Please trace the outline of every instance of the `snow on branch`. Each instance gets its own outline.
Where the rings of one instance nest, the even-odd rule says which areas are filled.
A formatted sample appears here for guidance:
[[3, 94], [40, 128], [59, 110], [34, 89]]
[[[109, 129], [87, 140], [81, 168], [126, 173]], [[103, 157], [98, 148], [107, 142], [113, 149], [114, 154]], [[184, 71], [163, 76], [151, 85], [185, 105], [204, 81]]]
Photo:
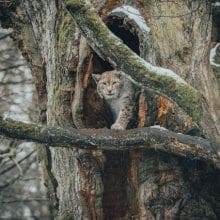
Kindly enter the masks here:
[[139, 11], [133, 7], [128, 5], [124, 5], [122, 6], [117, 8], [113, 10], [110, 14], [111, 15], [117, 15], [119, 17], [126, 15], [126, 17], [133, 21], [141, 30], [145, 32], [149, 32], [150, 30], [150, 29], [147, 25], [144, 19], [141, 15]]
[[173, 101], [192, 117], [196, 122], [200, 121], [202, 114], [201, 96], [198, 91], [188, 84], [182, 78], [172, 71], [170, 70], [154, 66], [139, 57], [108, 29], [91, 5], [83, 0], [64, 0], [67, 10], [69, 11], [77, 25], [89, 44], [102, 58], [111, 63], [113, 67], [124, 72], [128, 75], [142, 87], [149, 88], [155, 91], [156, 93], [167, 97]]
[[174, 133], [166, 129], [159, 127], [150, 127], [140, 128], [122, 131], [105, 129], [67, 129], [60, 127], [48, 127], [35, 124], [30, 124], [9, 119], [4, 119], [0, 115], [0, 134], [10, 138], [13, 138], [46, 144], [47, 146], [62, 147], [75, 147], [85, 149], [93, 149], [112, 150], [121, 151], [135, 149], [152, 149], [191, 159], [201, 160], [220, 168], [220, 160], [209, 141], [203, 138]]
[[220, 44], [220, 43], [217, 43], [215, 47], [210, 50], [210, 64], [217, 67], [220, 67], [220, 64], [215, 63], [215, 58], [217, 50]]

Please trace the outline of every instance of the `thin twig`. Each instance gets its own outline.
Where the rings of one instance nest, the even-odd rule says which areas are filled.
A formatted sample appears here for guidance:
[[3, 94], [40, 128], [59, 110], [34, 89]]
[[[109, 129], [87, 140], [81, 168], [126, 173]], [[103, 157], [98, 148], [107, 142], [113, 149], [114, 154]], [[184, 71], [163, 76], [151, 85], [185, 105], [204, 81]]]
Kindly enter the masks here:
[[[35, 151], [34, 149], [33, 151], [32, 151], [24, 157], [17, 162], [18, 164], [22, 163], [22, 162], [30, 157]], [[15, 167], [15, 164], [14, 164], [10, 166], [0, 172], [0, 175], [2, 175], [9, 171]]]
[[19, 65], [14, 65], [4, 68], [0, 69], [0, 73], [2, 71], [7, 71], [13, 69], [15, 69], [22, 66], [26, 66], [26, 64], [17, 64]]
[[[13, 178], [12, 178], [8, 180], [8, 179], [1, 185], [0, 186], [0, 190], [1, 190], [8, 187], [13, 184], [22, 177], [20, 174], [16, 174], [18, 175], [13, 176]], [[23, 171], [24, 175], [29, 169], [31, 165], [36, 159], [34, 156], [34, 159], [27, 163], [24, 169], [23, 168], [24, 172]]]

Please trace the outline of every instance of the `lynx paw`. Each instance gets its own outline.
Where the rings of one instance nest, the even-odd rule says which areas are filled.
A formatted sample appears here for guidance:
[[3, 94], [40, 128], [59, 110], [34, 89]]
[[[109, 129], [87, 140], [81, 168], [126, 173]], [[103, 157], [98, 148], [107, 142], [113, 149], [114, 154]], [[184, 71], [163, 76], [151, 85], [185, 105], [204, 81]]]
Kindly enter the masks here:
[[111, 129], [118, 130], [125, 130], [125, 128], [121, 125], [117, 123], [113, 124], [111, 127]]

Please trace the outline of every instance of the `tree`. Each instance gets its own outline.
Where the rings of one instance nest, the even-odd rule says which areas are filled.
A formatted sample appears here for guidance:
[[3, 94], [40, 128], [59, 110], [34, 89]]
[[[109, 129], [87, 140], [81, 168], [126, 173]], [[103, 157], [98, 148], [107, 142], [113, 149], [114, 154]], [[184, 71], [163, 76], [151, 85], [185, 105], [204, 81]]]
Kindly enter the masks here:
[[[43, 169], [49, 197], [60, 219], [154, 219], [195, 218], [218, 219], [220, 215], [219, 210], [218, 171], [219, 159], [217, 154], [219, 142], [219, 85], [215, 74], [218, 70], [213, 70], [209, 63], [208, 57], [211, 41], [215, 41], [215, 34], [211, 40], [212, 19], [210, 1], [129, 1], [130, 7], [122, 7], [123, 1], [91, 1], [96, 10], [82, 0], [56, 1], [2, 1], [0, 8], [0, 18], [4, 27], [14, 27], [14, 36], [33, 73], [38, 94], [38, 102], [40, 113], [40, 122], [47, 127], [1, 119], [0, 132], [10, 137], [31, 140], [57, 147], [38, 146], [40, 161]], [[142, 89], [137, 102], [137, 121], [131, 128], [140, 127], [137, 129], [120, 132], [105, 130], [88, 130], [88, 128], [98, 128], [109, 127], [111, 123], [111, 114], [103, 101], [98, 98], [94, 83], [90, 76], [92, 72], [98, 73], [115, 67], [130, 75]], [[203, 138], [172, 133], [177, 132], [190, 134], [204, 129]], [[99, 17], [99, 15], [106, 24], [122, 41], [111, 34]], [[168, 128], [171, 132], [157, 127], [144, 128], [156, 124]], [[149, 62], [157, 66], [161, 66], [167, 69], [152, 66]], [[156, 152], [153, 148], [160, 149]]]

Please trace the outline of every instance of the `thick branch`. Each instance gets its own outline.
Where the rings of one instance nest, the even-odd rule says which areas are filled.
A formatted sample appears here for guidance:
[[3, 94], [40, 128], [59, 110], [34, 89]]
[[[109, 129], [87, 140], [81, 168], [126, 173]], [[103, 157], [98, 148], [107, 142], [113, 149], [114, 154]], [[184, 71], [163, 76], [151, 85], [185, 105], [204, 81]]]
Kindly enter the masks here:
[[67, 9], [71, 14], [83, 34], [92, 48], [102, 57], [118, 69], [123, 71], [130, 76], [137, 82], [143, 86], [153, 89], [161, 94], [164, 94], [174, 101], [196, 121], [200, 121], [202, 109], [201, 104], [201, 99], [200, 95], [193, 87], [189, 85], [175, 73], [169, 70], [153, 66], [142, 59], [133, 52], [125, 45], [123, 44], [121, 40], [112, 34], [101, 20], [95, 10], [91, 6], [83, 0], [64, 0]]
[[122, 131], [117, 131], [105, 129], [100, 129], [96, 130], [92, 129], [67, 129], [59, 127], [47, 127], [34, 124], [29, 124], [0, 117], [0, 133], [7, 137], [20, 139], [23, 140], [28, 140], [53, 146], [76, 147], [86, 149], [122, 150], [137, 149], [151, 149], [158, 150], [189, 158], [202, 160], [215, 165], [216, 167], [220, 167], [220, 160], [208, 140], [198, 137], [194, 137], [175, 133], [160, 127], [151, 127]]

